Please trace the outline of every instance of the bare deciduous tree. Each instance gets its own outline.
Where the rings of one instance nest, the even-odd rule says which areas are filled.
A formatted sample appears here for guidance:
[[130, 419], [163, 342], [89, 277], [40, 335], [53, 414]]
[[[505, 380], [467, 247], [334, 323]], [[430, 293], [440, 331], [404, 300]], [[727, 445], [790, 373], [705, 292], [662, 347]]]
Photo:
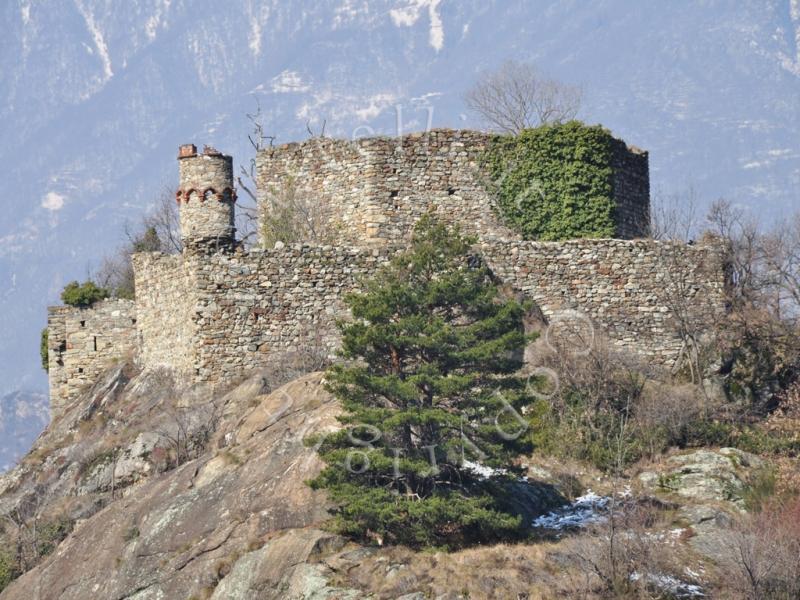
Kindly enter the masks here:
[[786, 501], [774, 501], [760, 513], [740, 517], [729, 532], [726, 545], [727, 555], [722, 557], [724, 576], [720, 580], [722, 597], [752, 600], [774, 599], [781, 600], [800, 597], [800, 501], [795, 499]]
[[651, 237], [657, 240], [672, 240], [688, 242], [698, 235], [699, 220], [698, 215], [698, 197], [694, 188], [690, 186], [684, 190], [671, 193], [665, 193], [660, 190], [656, 190], [653, 197], [650, 214], [651, 220], [650, 225]]
[[248, 162], [239, 166], [239, 174], [237, 178], [238, 187], [243, 194], [237, 205], [236, 224], [240, 243], [246, 246], [253, 246], [258, 230], [257, 157], [262, 150], [272, 146], [275, 136], [267, 135], [264, 123], [264, 118], [259, 100], [256, 96], [256, 111], [245, 114], [252, 127], [252, 131], [248, 136], [248, 140], [252, 149], [253, 153]]
[[482, 118], [490, 128], [514, 135], [524, 129], [535, 127], [543, 124], [564, 122], [575, 118], [580, 107], [582, 94], [580, 88], [564, 84], [543, 75], [531, 64], [507, 61], [498, 70], [482, 72], [476, 84], [465, 93], [465, 102], [468, 108]]
[[131, 255], [137, 252], [162, 252], [170, 254], [179, 253], [182, 249], [178, 210], [172, 193], [166, 187], [155, 203], [153, 210], [146, 214], [136, 226], [126, 225], [125, 230], [126, 241], [112, 254], [103, 258], [100, 265], [89, 277], [100, 286], [107, 289], [116, 297], [133, 299], [135, 293], [134, 276]]
[[308, 242], [324, 244], [334, 242], [337, 230], [336, 225], [330, 220], [318, 198], [314, 198], [299, 186], [295, 177], [287, 176], [282, 187], [267, 190], [265, 200], [261, 208], [261, 229], [262, 239], [265, 247], [272, 247], [277, 242], [291, 243], [300, 242]]

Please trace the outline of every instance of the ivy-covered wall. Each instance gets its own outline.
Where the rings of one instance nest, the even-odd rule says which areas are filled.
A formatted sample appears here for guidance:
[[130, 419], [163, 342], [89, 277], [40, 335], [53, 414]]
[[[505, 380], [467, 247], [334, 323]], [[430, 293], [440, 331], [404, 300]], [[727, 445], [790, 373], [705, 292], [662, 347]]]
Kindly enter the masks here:
[[488, 185], [503, 220], [526, 239], [552, 241], [585, 238], [623, 238], [646, 237], [649, 233], [649, 182], [647, 154], [627, 147], [601, 126], [588, 126], [576, 120], [564, 124], [543, 126], [523, 131], [518, 135], [498, 135], [492, 141], [485, 152], [485, 166], [489, 175]]

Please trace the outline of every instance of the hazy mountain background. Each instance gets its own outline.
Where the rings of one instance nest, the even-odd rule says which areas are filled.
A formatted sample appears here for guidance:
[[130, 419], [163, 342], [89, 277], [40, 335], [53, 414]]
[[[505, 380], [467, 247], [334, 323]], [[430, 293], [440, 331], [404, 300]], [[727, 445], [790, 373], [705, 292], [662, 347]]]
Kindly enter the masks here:
[[467, 127], [479, 125], [466, 113], [460, 97], [479, 72], [510, 58], [536, 62], [545, 72], [585, 89], [583, 120], [604, 125], [631, 144], [650, 150], [652, 189], [672, 194], [693, 186], [703, 203], [722, 195], [747, 206], [765, 219], [777, 219], [800, 205], [800, 0], [678, 1], [382, 0], [5, 0], [0, 8], [0, 162], [5, 190], [0, 217], [0, 394], [11, 394], [0, 400], [0, 468], [24, 450], [42, 424], [40, 408], [46, 381], [38, 360], [38, 335], [46, 320], [45, 306], [56, 302], [64, 282], [84, 277], [120, 239], [126, 221], [135, 221], [166, 187], [176, 187], [176, 147], [184, 142], [209, 143], [247, 162], [248, 114], [260, 100], [268, 130], [281, 142], [307, 138], [307, 126], [337, 136], [396, 133], [399, 112], [405, 131], [424, 129], [431, 114], [433, 127]]

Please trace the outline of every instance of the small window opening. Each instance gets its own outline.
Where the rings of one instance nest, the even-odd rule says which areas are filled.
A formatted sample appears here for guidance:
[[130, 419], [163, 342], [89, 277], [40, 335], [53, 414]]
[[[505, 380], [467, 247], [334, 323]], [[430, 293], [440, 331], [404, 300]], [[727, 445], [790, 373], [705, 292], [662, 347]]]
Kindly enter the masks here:
[[97, 336], [93, 337], [93, 350], [96, 352], [98, 349]]
[[84, 320], [85, 321], [80, 321], [80, 325], [81, 327], [85, 327], [86, 325], [86, 321]]
[[137, 319], [136, 318], [132, 318], [131, 320], [134, 325], [137, 323]]
[[83, 368], [78, 368], [78, 370], [77, 370], [79, 374], [81, 374], [85, 371], [84, 370]]

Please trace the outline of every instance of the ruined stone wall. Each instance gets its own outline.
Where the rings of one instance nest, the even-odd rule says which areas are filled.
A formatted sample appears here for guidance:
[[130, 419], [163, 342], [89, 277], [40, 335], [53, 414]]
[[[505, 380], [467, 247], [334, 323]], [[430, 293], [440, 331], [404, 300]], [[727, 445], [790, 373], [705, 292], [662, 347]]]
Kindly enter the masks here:
[[[348, 316], [342, 298], [388, 259], [390, 249], [298, 245], [267, 250], [174, 257], [159, 255], [137, 255], [135, 261], [139, 299], [141, 354], [144, 366], [168, 365], [186, 372], [195, 381], [222, 384], [265, 365], [276, 355], [308, 346], [334, 352], [340, 342], [335, 320]], [[714, 246], [691, 246], [647, 240], [581, 240], [569, 242], [537, 242], [490, 240], [479, 245], [494, 273], [504, 282], [536, 303], [549, 320], [572, 308], [591, 319], [599, 336], [606, 337], [614, 347], [639, 354], [659, 366], [671, 367], [681, 350], [680, 326], [703, 330], [725, 311], [724, 292], [725, 281], [721, 249]]]
[[342, 299], [344, 294], [356, 288], [359, 278], [373, 271], [386, 260], [384, 253], [377, 250], [362, 250], [324, 246], [296, 246], [246, 253], [214, 255], [199, 266], [197, 277], [198, 300], [197, 305], [196, 376], [199, 381], [216, 383], [228, 381], [245, 371], [263, 366], [270, 355], [298, 349], [305, 345], [326, 348], [332, 353], [340, 341], [334, 321], [347, 315]]
[[423, 214], [432, 210], [449, 222], [460, 224], [465, 231], [482, 235], [518, 239], [516, 235], [502, 225], [492, 209], [491, 201], [482, 184], [478, 161], [491, 135], [474, 131], [433, 130], [427, 133], [412, 134], [401, 138], [367, 138], [355, 140], [313, 139], [301, 144], [289, 144], [261, 151], [257, 160], [261, 210], [268, 210], [270, 196], [281, 195], [293, 183], [298, 193], [320, 201], [329, 221], [338, 229], [340, 239], [356, 245], [378, 245], [401, 241], [407, 237], [414, 223]]
[[614, 347], [636, 353], [661, 366], [672, 366], [682, 348], [681, 329], [694, 333], [708, 331], [710, 325], [725, 312], [725, 284], [724, 249], [717, 245], [690, 246], [680, 243], [645, 240], [578, 240], [565, 242], [499, 242], [481, 246], [488, 262], [498, 277], [536, 302], [549, 319], [570, 309], [590, 317], [599, 334], [605, 335]]
[[137, 326], [139, 341], [139, 356], [142, 364], [147, 367], [169, 366], [188, 376], [194, 376], [197, 334], [195, 320], [197, 291], [196, 279], [197, 262], [203, 259], [194, 255], [167, 255], [159, 253], [141, 253], [133, 255], [138, 316]]
[[79, 308], [67, 306], [51, 307], [48, 311], [48, 338], [50, 401], [51, 417], [61, 415], [84, 388], [94, 383], [103, 371], [112, 363], [126, 357], [133, 357], [136, 347], [136, 330], [137, 322], [135, 302], [125, 300], [104, 300], [89, 308]]
[[649, 173], [649, 158], [647, 152], [627, 146], [623, 141], [614, 139], [612, 145], [613, 193], [616, 205], [614, 220], [616, 227], [615, 237], [621, 239], [650, 238], [650, 196]]
[[[180, 148], [181, 188], [178, 192], [185, 249], [180, 257], [147, 252], [133, 256], [137, 302], [105, 301], [92, 309], [52, 308], [49, 313], [51, 397], [55, 412], [63, 409], [83, 385], [93, 382], [108, 362], [134, 351], [144, 368], [168, 366], [196, 381], [223, 384], [267, 363], [271, 356], [308, 344], [333, 351], [340, 342], [335, 322], [346, 315], [343, 295], [357, 288], [407, 237], [416, 219], [429, 210], [479, 236], [482, 251], [497, 277], [539, 304], [545, 315], [552, 318], [567, 308], [585, 313], [616, 347], [636, 352], [668, 366], [682, 349], [677, 325], [704, 324], [725, 310], [722, 253], [714, 246], [689, 246], [643, 240], [582, 240], [566, 242], [525, 242], [498, 222], [484, 187], [478, 164], [490, 136], [472, 131], [436, 130], [399, 139], [373, 138], [351, 142], [324, 138], [265, 150], [257, 156], [261, 209], [268, 205], [269, 195], [303, 194], [320, 202], [326, 219], [338, 232], [338, 246], [293, 246], [247, 252], [216, 241], [232, 234], [232, 166], [230, 159], [209, 148], [199, 157], [191, 144]], [[614, 149], [614, 192], [618, 203], [616, 219], [620, 238], [644, 235], [643, 216], [649, 208], [647, 156], [620, 143]]]
[[[480, 167], [481, 158], [493, 135], [475, 131], [442, 129], [396, 138], [366, 138], [353, 141], [324, 138], [284, 145], [262, 151], [257, 158], [258, 183], [261, 196], [259, 204], [262, 212], [269, 210], [270, 198], [285, 196], [288, 190], [320, 205], [327, 221], [337, 226], [339, 238], [355, 245], [385, 244], [406, 239], [416, 220], [424, 213], [433, 210], [448, 222], [459, 224], [465, 231], [487, 238], [514, 240], [521, 237], [502, 224], [494, 211], [493, 202], [485, 187], [486, 175]], [[613, 140], [612, 157], [614, 199], [618, 207], [614, 215], [617, 225], [616, 237], [625, 239], [649, 236], [649, 171], [647, 153], [629, 147], [621, 140]]]

